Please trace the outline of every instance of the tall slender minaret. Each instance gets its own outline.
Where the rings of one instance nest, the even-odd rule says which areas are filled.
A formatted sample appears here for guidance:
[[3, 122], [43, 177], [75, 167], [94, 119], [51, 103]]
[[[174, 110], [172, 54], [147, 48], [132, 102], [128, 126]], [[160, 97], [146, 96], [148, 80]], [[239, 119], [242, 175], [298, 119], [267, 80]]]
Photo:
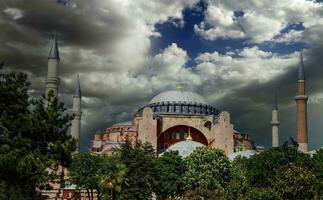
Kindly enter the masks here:
[[58, 46], [56, 35], [56, 33], [55, 32], [48, 58], [48, 69], [47, 78], [45, 82], [46, 86], [45, 94], [47, 98], [50, 91], [53, 91], [54, 97], [57, 97], [58, 93], [58, 89], [60, 81], [59, 76], [59, 63], [60, 59], [59, 55]]
[[271, 122], [272, 128], [272, 147], [278, 147], [279, 145], [279, 132], [278, 128], [280, 123], [278, 119], [278, 109], [277, 96], [277, 92], [275, 87], [274, 90], [273, 104], [272, 111], [272, 118]]
[[308, 143], [307, 122], [307, 103], [308, 97], [306, 96], [305, 87], [305, 73], [303, 59], [303, 53], [301, 49], [300, 56], [300, 62], [298, 72], [298, 91], [296, 96], [295, 97], [296, 104], [297, 108], [297, 114], [296, 112], [297, 118], [296, 122], [297, 124], [297, 141], [299, 145], [299, 150], [303, 152], [308, 152]]
[[77, 151], [79, 150], [80, 144], [79, 139], [80, 141], [80, 137], [81, 119], [81, 114], [82, 116], [81, 107], [81, 97], [82, 99], [81, 92], [79, 77], [79, 74], [77, 77], [77, 83], [75, 93], [73, 97], [73, 104], [72, 115], [73, 117], [71, 129], [71, 136], [77, 140], [78, 142], [77, 147]]

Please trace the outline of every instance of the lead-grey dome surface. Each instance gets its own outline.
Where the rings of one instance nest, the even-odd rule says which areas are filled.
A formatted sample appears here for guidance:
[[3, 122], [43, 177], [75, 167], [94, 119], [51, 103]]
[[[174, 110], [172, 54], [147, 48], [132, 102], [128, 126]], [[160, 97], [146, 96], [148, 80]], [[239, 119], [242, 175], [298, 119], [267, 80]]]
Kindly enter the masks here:
[[153, 98], [150, 102], [151, 105], [151, 103], [168, 102], [184, 102], [195, 103], [208, 104], [206, 100], [201, 96], [199, 94], [192, 92], [186, 91], [170, 90], [172, 91], [167, 91], [160, 93], [154, 97]]
[[249, 158], [253, 155], [257, 154], [258, 152], [254, 150], [244, 150], [246, 151], [241, 151], [233, 153], [228, 156], [231, 161], [235, 159], [235, 158], [239, 156]]
[[167, 149], [167, 151], [178, 151], [179, 155], [185, 158], [191, 154], [196, 148], [205, 146], [204, 144], [194, 141], [186, 140], [188, 141], [182, 141], [174, 144]]

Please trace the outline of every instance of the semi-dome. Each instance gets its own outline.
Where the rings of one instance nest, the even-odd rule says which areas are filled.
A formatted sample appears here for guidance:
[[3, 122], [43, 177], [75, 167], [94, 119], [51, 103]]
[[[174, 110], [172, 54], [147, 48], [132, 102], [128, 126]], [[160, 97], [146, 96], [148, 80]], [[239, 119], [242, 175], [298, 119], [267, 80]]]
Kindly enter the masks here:
[[167, 149], [167, 151], [178, 151], [179, 155], [185, 158], [191, 154], [196, 148], [200, 147], [204, 147], [205, 145], [201, 143], [194, 141], [187, 140], [185, 141], [178, 142], [174, 144]]
[[184, 91], [172, 90], [171, 91], [167, 91], [160, 93], [154, 97], [153, 98], [150, 102], [150, 103], [169, 102], [179, 102], [194, 103], [207, 104], [207, 102], [203, 97], [196, 93], [188, 91]]

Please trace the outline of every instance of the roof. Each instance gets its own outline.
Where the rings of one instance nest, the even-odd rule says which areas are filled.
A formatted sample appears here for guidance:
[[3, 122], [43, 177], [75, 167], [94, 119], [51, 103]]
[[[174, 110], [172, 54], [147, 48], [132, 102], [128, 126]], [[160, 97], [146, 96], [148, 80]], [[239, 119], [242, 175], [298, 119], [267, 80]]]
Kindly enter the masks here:
[[203, 97], [196, 93], [188, 91], [170, 90], [171, 91], [167, 91], [160, 93], [151, 99], [150, 103], [169, 102], [186, 102], [195, 103], [208, 104], [206, 100]]
[[184, 158], [190, 155], [196, 148], [206, 146], [203, 144], [195, 141], [187, 140], [186, 141], [182, 141], [174, 144], [167, 149], [167, 151], [178, 151], [179, 155], [183, 157]]
[[50, 50], [49, 57], [47, 58], [52, 59], [58, 59], [58, 60], [60, 59], [59, 55], [58, 46], [56, 35], [56, 33], [55, 31], [54, 37], [52, 43], [52, 45]]
[[257, 154], [258, 152], [254, 150], [248, 150], [244, 151], [241, 151], [233, 153], [229, 155], [229, 160], [231, 160], [231, 161], [235, 159], [235, 158], [239, 156], [248, 158], [252, 156], [253, 155]]

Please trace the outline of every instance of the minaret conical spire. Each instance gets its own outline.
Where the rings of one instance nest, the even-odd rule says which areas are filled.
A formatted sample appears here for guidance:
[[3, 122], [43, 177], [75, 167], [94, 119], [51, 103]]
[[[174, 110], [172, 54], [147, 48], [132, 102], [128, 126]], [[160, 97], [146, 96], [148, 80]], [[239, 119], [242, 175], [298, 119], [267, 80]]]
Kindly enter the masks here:
[[46, 83], [46, 87], [45, 94], [47, 98], [49, 94], [51, 90], [52, 91], [54, 96], [52, 97], [58, 97], [58, 92], [60, 80], [59, 77], [59, 64], [60, 60], [59, 59], [59, 55], [57, 39], [56, 33], [54, 33], [54, 35], [48, 58], [48, 66], [47, 77], [45, 83]]
[[75, 91], [74, 96], [75, 97], [81, 97], [81, 89], [80, 85], [79, 74], [77, 76], [77, 82]]
[[278, 106], [277, 95], [277, 89], [278, 88], [274, 87], [273, 92], [273, 102], [272, 109], [274, 110], [278, 110]]
[[308, 140], [307, 119], [307, 102], [308, 98], [306, 94], [306, 87], [305, 72], [303, 58], [303, 53], [301, 49], [300, 54], [300, 61], [298, 73], [297, 90], [297, 95], [295, 96], [296, 106], [296, 115], [297, 135], [297, 141], [299, 145], [299, 150], [303, 152], [308, 152]]
[[81, 125], [81, 119], [82, 115], [81, 106], [81, 100], [82, 96], [81, 95], [81, 91], [79, 75], [77, 75], [76, 88], [75, 93], [73, 97], [73, 102], [72, 115], [73, 117], [71, 129], [71, 133], [72, 137], [76, 139], [78, 142], [76, 151], [78, 152], [80, 148], [80, 143]]
[[300, 54], [300, 61], [298, 71], [298, 80], [305, 80], [305, 72], [303, 58], [303, 49], [301, 49]]
[[56, 31], [55, 31], [53, 39], [51, 48], [49, 53], [49, 57], [47, 58], [51, 59], [55, 59], [59, 60], [60, 59], [59, 55], [58, 44], [57, 40]]
[[278, 147], [279, 145], [279, 125], [280, 123], [278, 117], [278, 108], [277, 95], [277, 91], [276, 87], [274, 87], [273, 94], [273, 102], [272, 115], [272, 119], [270, 123], [271, 123], [272, 129], [272, 147]]

